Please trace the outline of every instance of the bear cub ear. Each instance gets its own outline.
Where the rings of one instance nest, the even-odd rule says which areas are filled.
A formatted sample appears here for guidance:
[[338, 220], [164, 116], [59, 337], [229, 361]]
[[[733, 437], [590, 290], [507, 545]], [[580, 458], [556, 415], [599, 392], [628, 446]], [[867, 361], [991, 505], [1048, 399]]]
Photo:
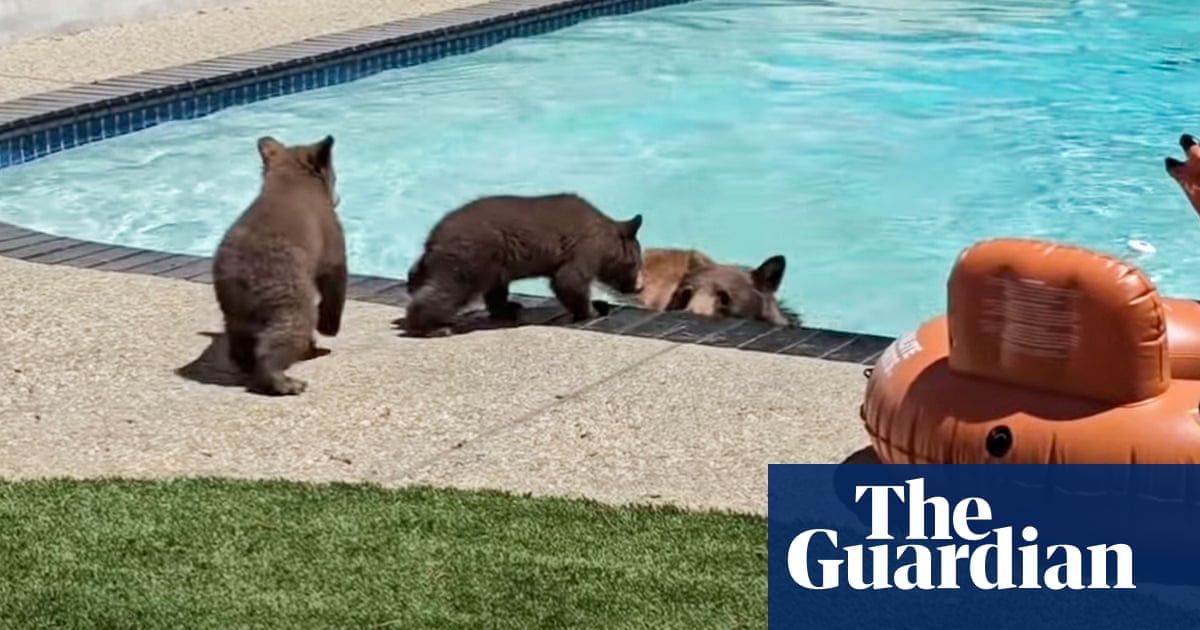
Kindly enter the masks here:
[[622, 223], [622, 228], [624, 235], [628, 238], [636, 238], [638, 232], [643, 223], [642, 215], [638, 214], [631, 219]]
[[784, 256], [780, 255], [775, 255], [767, 259], [757, 268], [752, 271], [751, 274], [755, 288], [761, 291], [772, 293], [776, 293], [781, 284], [786, 266], [786, 261]]
[[270, 136], [265, 136], [258, 139], [257, 144], [257, 148], [265, 165], [270, 163], [286, 152], [286, 148], [278, 141]]
[[330, 135], [328, 135], [316, 144], [314, 155], [314, 166], [320, 170], [324, 171], [328, 170], [332, 162], [332, 150], [335, 139]]

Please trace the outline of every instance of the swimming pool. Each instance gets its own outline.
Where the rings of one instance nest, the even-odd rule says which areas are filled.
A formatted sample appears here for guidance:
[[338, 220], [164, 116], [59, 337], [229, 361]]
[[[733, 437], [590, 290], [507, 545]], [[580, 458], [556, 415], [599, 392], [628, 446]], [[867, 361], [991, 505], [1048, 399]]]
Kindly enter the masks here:
[[[1200, 295], [1200, 224], [1161, 168], [1181, 131], [1200, 132], [1200, 5], [1166, 0], [1021, 1], [879, 0], [812, 2], [699, 0], [692, 3], [591, 21], [545, 35], [508, 41], [478, 52], [375, 75], [360, 81], [227, 109], [205, 118], [166, 124], [0, 170], [0, 219], [59, 235], [208, 256], [227, 226], [255, 195], [260, 179], [254, 139], [267, 133], [287, 142], [310, 142], [332, 133], [353, 272], [402, 277], [432, 223], [454, 206], [482, 194], [578, 191], [615, 217], [644, 214], [643, 245], [700, 247], [720, 259], [752, 265], [777, 252], [789, 258], [782, 296], [805, 314], [809, 325], [894, 335], [943, 310], [946, 274], [962, 247], [997, 234], [1062, 239], [1133, 258], [1127, 239], [1147, 239], [1158, 252], [1134, 258], [1169, 295]], [[543, 283], [523, 283], [520, 289], [546, 294]]]

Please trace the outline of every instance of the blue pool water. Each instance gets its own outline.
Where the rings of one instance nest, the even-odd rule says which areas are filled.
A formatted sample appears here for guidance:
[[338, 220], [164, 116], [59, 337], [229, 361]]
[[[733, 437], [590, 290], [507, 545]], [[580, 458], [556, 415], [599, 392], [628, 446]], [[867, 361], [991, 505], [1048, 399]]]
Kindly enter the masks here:
[[[898, 335], [944, 309], [946, 276], [958, 251], [981, 238], [1006, 235], [1063, 239], [1133, 259], [1169, 294], [1200, 296], [1200, 223], [1162, 169], [1162, 157], [1177, 154], [1176, 139], [1184, 130], [1200, 134], [1200, 3], [1177, 0], [952, 0], [703, 1], [606, 19], [347, 84], [230, 109], [202, 119], [168, 124], [0, 171], [0, 219], [52, 233], [185, 253], [209, 255], [226, 227], [254, 196], [261, 180], [254, 139], [268, 133], [286, 142], [310, 142], [332, 133], [353, 271], [401, 277], [440, 214], [479, 194], [578, 191], [618, 218], [644, 213], [643, 245], [701, 247], [720, 259], [752, 265], [777, 252], [789, 259], [782, 293], [813, 325]], [[1125, 244], [1141, 238], [1158, 248], [1153, 255], [1134, 254]], [[518, 287], [545, 294], [540, 281]]]

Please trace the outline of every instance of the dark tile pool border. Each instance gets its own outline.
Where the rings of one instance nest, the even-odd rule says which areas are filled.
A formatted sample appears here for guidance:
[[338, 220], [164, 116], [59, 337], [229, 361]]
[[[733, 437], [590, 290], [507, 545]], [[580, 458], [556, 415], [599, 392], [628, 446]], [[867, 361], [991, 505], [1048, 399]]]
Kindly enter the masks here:
[[[596, 17], [617, 15], [690, 1], [686, 0], [497, 0], [487, 3], [290, 43], [284, 45], [32, 95], [0, 104], [0, 169], [22, 164], [56, 152], [144, 129], [164, 122], [198, 118], [228, 107], [347, 82], [388, 70], [473, 51], [513, 38], [545, 33]], [[661, 313], [625, 306], [616, 307], [607, 316], [573, 324], [554, 299], [534, 296], [513, 296], [527, 306], [524, 322], [688, 343], [871, 365], [894, 338], [882, 336], [811, 328], [778, 328], [756, 321], [705, 318], [683, 313]], [[211, 282], [209, 258], [91, 242], [57, 236], [0, 222], [0, 255], [36, 263], [157, 276], [206, 283]], [[350, 299], [403, 307], [408, 298], [403, 281], [390, 278], [353, 275], [347, 292]]]
[[691, 0], [495, 0], [485, 3], [288, 43], [258, 50], [124, 76], [27, 96], [0, 104], [0, 168], [21, 164], [61, 151], [173, 121], [199, 118], [229, 107], [353, 81], [388, 70], [430, 62], [450, 56], [472, 52], [514, 38], [544, 34], [592, 18], [624, 14], [687, 2]]
[[[706, 318], [680, 312], [660, 313], [630, 306], [615, 306], [609, 315], [574, 324], [555, 299], [540, 296], [514, 295], [526, 308], [523, 320], [524, 324], [555, 326], [676, 342], [871, 365], [895, 338], [868, 334], [805, 327], [783, 328], [756, 321]], [[0, 223], [0, 256], [36, 263], [164, 277], [211, 284], [210, 258], [105, 244], [67, 238]], [[405, 282], [392, 278], [356, 274], [351, 276], [347, 291], [348, 299], [401, 307], [408, 301]]]

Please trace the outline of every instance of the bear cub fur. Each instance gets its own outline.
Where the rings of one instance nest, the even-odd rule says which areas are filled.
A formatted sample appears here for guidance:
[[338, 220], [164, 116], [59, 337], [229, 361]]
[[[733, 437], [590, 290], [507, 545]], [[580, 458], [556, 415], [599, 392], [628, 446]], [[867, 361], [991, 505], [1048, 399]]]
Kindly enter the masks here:
[[698, 270], [716, 265], [715, 261], [701, 251], [692, 249], [646, 248], [643, 252], [643, 290], [638, 296], [639, 305], [655, 311], [666, 311], [680, 284], [688, 275]]
[[697, 250], [662, 248], [646, 248], [643, 253], [643, 274], [645, 289], [638, 296], [641, 306], [658, 311], [686, 311], [706, 317], [731, 317], [760, 320], [778, 326], [800, 326], [800, 315], [782, 304], [777, 297], [786, 266], [786, 259], [781, 255], [770, 256], [755, 268], [715, 263], [711, 257]]
[[509, 300], [509, 283], [532, 277], [548, 277], [555, 297], [577, 322], [593, 316], [590, 294], [592, 283], [598, 281], [619, 294], [634, 294], [641, 290], [641, 249], [636, 235], [643, 221], [640, 214], [627, 221], [613, 220], [578, 195], [565, 193], [540, 196], [492, 196], [476, 199], [448, 213], [432, 229], [425, 243], [423, 253], [408, 272], [407, 284], [411, 299], [404, 318], [409, 334], [416, 336], [447, 335], [455, 317], [470, 301], [482, 295], [491, 319], [514, 322], [519, 316], [520, 305]]
[[347, 268], [343, 230], [335, 211], [335, 177], [332, 159], [333, 137], [329, 136], [312, 145], [285, 146], [271, 137], [260, 138], [257, 143], [263, 166], [263, 183], [258, 197], [228, 229], [215, 254], [212, 273], [217, 300], [224, 317], [230, 359], [248, 378], [248, 390], [270, 395], [294, 395], [303, 392], [308, 384], [284, 373], [292, 364], [318, 355], [313, 329], [328, 337], [336, 336], [340, 328], [347, 284]]

